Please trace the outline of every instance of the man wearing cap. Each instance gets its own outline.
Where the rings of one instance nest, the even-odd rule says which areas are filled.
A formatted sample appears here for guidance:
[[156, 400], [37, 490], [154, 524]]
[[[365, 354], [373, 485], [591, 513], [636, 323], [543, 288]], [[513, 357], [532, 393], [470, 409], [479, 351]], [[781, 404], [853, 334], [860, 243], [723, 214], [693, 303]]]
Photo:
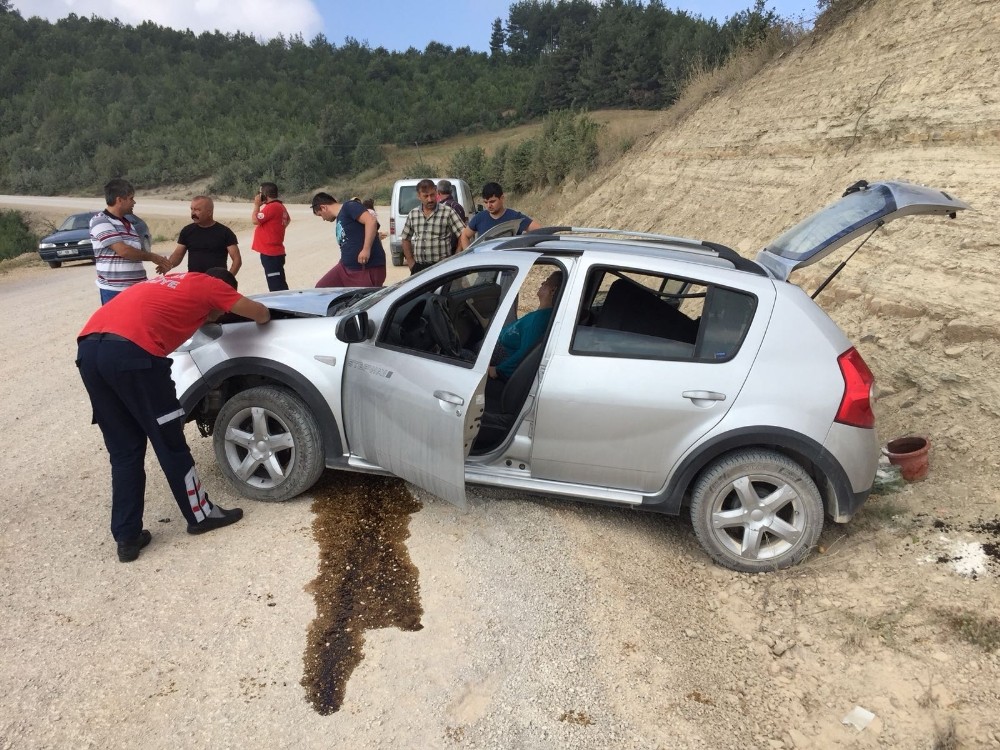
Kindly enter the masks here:
[[188, 534], [200, 534], [238, 522], [244, 513], [238, 508], [227, 510], [211, 502], [200, 481], [184, 433], [184, 417], [170, 373], [172, 362], [167, 356], [206, 322], [215, 320], [228, 311], [265, 325], [271, 317], [268, 308], [237, 293], [235, 276], [221, 267], [205, 273], [190, 272], [162, 276], [130, 286], [97, 310], [79, 333], [77, 364], [92, 405], [94, 422], [100, 426], [111, 464], [111, 529], [120, 562], [133, 562], [151, 539], [151, 533], [142, 527], [146, 478], [144, 465], [147, 443], [151, 443], [175, 500], [185, 518]]
[[468, 219], [464, 207], [454, 197], [452, 183], [446, 179], [442, 179], [437, 182], [437, 200], [439, 204], [445, 205], [453, 209], [459, 216], [463, 224], [467, 224]]

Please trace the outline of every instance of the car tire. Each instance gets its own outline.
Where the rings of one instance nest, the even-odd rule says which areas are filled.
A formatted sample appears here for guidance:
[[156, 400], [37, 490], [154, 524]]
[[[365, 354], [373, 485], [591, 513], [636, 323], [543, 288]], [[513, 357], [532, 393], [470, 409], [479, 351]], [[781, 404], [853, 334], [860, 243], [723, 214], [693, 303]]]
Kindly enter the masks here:
[[237, 393], [225, 403], [217, 416], [213, 433], [213, 442], [217, 461], [226, 479], [238, 493], [252, 499], [267, 502], [284, 502], [310, 489], [324, 470], [324, 455], [320, 430], [308, 407], [296, 394], [284, 388], [273, 386], [259, 386]]
[[48, 264], [50, 268], [57, 269], [61, 267], [62, 263], [61, 261], [47, 261], [47, 265]]
[[783, 454], [761, 449], [746, 449], [727, 454], [706, 468], [692, 490], [691, 513], [692, 523], [698, 540], [714, 561], [728, 568], [744, 572], [765, 572], [793, 566], [806, 557], [817, 542], [824, 524], [824, 506], [816, 484], [803, 467]]

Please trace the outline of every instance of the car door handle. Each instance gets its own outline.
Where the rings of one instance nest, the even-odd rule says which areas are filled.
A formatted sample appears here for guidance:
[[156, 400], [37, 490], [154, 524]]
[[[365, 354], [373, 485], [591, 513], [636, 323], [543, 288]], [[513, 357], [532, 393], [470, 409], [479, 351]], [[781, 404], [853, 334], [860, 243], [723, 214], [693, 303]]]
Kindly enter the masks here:
[[722, 393], [707, 391], [682, 391], [682, 396], [693, 401], [726, 401], [726, 395]]
[[453, 405], [458, 406], [464, 405], [464, 399], [458, 395], [448, 392], [437, 390], [433, 394], [435, 398]]

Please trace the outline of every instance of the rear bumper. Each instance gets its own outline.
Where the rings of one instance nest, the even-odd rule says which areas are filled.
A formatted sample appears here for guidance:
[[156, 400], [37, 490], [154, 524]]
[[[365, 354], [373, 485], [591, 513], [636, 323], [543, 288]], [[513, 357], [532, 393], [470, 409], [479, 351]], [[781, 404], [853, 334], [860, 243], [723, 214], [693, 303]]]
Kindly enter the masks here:
[[389, 243], [392, 262], [394, 266], [399, 266], [403, 265], [403, 253], [400, 241], [390, 237]]
[[823, 447], [837, 462], [843, 471], [845, 482], [836, 482], [837, 505], [831, 514], [836, 522], [844, 523], [848, 521], [865, 501], [872, 488], [878, 465], [880, 447], [876, 431], [834, 423], [828, 434]]

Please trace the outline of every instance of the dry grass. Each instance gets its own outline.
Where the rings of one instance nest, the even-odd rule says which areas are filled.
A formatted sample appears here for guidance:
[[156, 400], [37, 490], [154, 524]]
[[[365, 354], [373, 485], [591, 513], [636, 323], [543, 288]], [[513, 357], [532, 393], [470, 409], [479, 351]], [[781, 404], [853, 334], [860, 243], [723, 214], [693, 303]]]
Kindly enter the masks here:
[[949, 717], [944, 727], [935, 727], [935, 736], [932, 746], [933, 750], [958, 750], [961, 746], [957, 733], [954, 718]]
[[827, 34], [839, 25], [858, 9], [866, 5], [870, 5], [875, 0], [822, 0], [819, 4], [821, 11], [817, 17], [814, 27], [815, 33], [818, 37]]
[[667, 124], [676, 126], [712, 98], [724, 92], [731, 91], [743, 86], [770, 62], [779, 57], [796, 44], [806, 34], [798, 24], [789, 23], [771, 31], [767, 38], [758, 46], [737, 51], [719, 68], [711, 69], [701, 65], [696, 65], [676, 102], [667, 112]]
[[986, 615], [971, 611], [957, 608], [949, 610], [939, 610], [938, 612], [949, 629], [962, 640], [983, 650], [990, 653], [1000, 648], [1000, 618], [992, 615]]
[[[410, 146], [384, 146], [389, 167], [371, 169], [349, 180], [339, 181], [324, 187], [337, 196], [348, 193], [366, 196], [377, 196], [387, 194], [395, 180], [401, 177], [413, 165], [420, 163], [433, 167], [436, 176], [448, 174], [452, 157], [462, 148], [481, 147], [489, 158], [502, 145], [516, 145], [528, 139], [540, 137], [545, 123], [541, 119], [532, 123], [505, 128], [498, 131], [458, 136], [435, 143]], [[664, 114], [662, 110], [598, 110], [584, 114], [600, 126], [598, 168], [610, 164], [635, 145], [649, 138], [660, 129]], [[474, 193], [480, 187], [472, 185]]]

